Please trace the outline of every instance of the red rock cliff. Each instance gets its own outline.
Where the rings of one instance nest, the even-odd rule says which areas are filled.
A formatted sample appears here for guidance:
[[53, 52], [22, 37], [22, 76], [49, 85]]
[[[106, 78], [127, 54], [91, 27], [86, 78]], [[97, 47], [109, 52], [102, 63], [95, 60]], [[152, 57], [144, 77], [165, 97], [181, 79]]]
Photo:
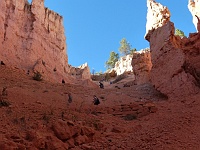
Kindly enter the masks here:
[[[162, 24], [157, 23], [153, 26], [158, 26], [158, 28], [155, 28], [147, 33], [148, 35], [148, 40], [150, 44], [152, 67], [150, 74], [150, 79], [155, 88], [170, 97], [176, 97], [183, 98], [200, 92], [200, 39], [199, 41], [200, 34], [198, 33], [190, 34], [189, 38], [182, 38], [174, 35], [175, 30], [173, 22], [168, 21]], [[164, 16], [160, 20], [165, 20]], [[156, 8], [155, 8], [150, 8], [152, 9], [160, 10]], [[158, 14], [162, 14], [162, 9], [161, 12]]]
[[151, 80], [153, 84], [158, 90], [170, 97], [181, 97], [183, 98], [190, 95], [198, 93], [200, 90], [200, 45], [199, 34], [191, 35], [188, 39], [186, 38], [181, 39], [179, 36], [174, 36], [174, 25], [171, 21], [164, 25], [164, 26], [157, 29], [152, 33], [150, 40], [151, 58], [153, 66], [151, 72]]
[[44, 0], [33, 0], [31, 5], [25, 0], [1, 0], [0, 5], [0, 60], [4, 62], [7, 65], [15, 66], [27, 70], [37, 70], [42, 73], [47, 80], [59, 81], [63, 78], [67, 78], [68, 66], [68, 59], [66, 53], [66, 39], [64, 33], [63, 20], [61, 16], [54, 12], [44, 7]]

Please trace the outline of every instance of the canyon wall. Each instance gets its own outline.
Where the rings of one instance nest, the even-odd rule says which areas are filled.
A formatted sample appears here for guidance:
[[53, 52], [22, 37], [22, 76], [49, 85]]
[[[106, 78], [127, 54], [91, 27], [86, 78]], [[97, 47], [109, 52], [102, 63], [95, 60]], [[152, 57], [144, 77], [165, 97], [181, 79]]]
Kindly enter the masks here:
[[162, 27], [155, 30], [151, 36], [150, 40], [151, 56], [153, 66], [151, 72], [151, 82], [156, 88], [158, 90], [170, 97], [184, 97], [198, 93], [200, 90], [200, 45], [199, 34], [191, 35], [191, 37], [182, 39], [178, 36], [174, 36], [174, 24], [171, 22], [169, 22]]
[[[169, 97], [177, 97], [183, 99], [186, 97], [200, 92], [200, 39], [199, 41], [200, 34], [196, 33], [190, 34], [188, 38], [184, 37], [183, 39], [178, 36], [174, 35], [175, 29], [173, 22], [168, 21], [161, 25], [158, 22], [158, 27], [148, 33], [148, 40], [150, 44], [152, 67], [150, 74], [150, 78], [151, 82], [155, 87], [158, 90]], [[156, 7], [151, 9], [157, 9]], [[165, 20], [165, 17], [162, 18]]]
[[67, 74], [69, 69], [68, 64], [68, 59], [66, 53], [66, 39], [64, 34], [63, 19], [60, 15], [44, 7], [44, 0], [33, 0], [30, 5], [27, 0], [1, 0], [0, 5], [0, 60], [4, 62], [7, 66], [12, 66], [23, 69], [27, 71], [39, 71], [43, 76], [47, 80], [56, 81], [60, 81], [63, 79], [68, 80]]

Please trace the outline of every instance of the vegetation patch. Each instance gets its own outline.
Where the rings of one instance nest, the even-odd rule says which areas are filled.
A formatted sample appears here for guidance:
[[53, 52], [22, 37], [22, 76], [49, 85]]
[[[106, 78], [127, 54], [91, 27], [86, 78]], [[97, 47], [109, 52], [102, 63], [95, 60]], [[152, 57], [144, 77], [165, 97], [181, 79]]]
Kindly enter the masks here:
[[137, 118], [138, 117], [134, 114], [128, 114], [122, 118], [127, 121], [136, 120]]
[[41, 73], [37, 71], [38, 72], [34, 72], [33, 80], [40, 81], [42, 81], [42, 77]]
[[1, 100], [0, 103], [0, 107], [7, 107], [11, 104], [7, 101]]

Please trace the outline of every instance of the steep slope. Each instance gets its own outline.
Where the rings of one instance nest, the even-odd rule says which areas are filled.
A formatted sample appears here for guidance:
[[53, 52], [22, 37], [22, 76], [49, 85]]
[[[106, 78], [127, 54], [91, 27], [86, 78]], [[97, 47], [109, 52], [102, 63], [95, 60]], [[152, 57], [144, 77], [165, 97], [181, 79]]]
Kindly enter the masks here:
[[[138, 86], [123, 87], [123, 80], [117, 88], [105, 86], [105, 89], [91, 88], [76, 84], [54, 84], [43, 81], [39, 82], [34, 80], [24, 72], [15, 68], [9, 68], [5, 66], [0, 66], [0, 88], [1, 94], [0, 121], [0, 149], [6, 150], [17, 149], [47, 149], [45, 150], [58, 149], [64, 150], [71, 149], [95, 150], [110, 149], [125, 149], [129, 150], [134, 149], [148, 150], [151, 149], [155, 150], [166, 149], [189, 149], [193, 150], [199, 148], [200, 130], [199, 126], [200, 118], [199, 112], [200, 108], [199, 99], [200, 95], [192, 96], [186, 100], [181, 100], [171, 99], [167, 100], [149, 84], [145, 84]], [[100, 100], [100, 105], [96, 106], [92, 105], [92, 98], [95, 93]], [[72, 94], [72, 103], [68, 103], [68, 93]], [[6, 86], [6, 94], [1, 90]], [[10, 105], [4, 105], [5, 103]]]

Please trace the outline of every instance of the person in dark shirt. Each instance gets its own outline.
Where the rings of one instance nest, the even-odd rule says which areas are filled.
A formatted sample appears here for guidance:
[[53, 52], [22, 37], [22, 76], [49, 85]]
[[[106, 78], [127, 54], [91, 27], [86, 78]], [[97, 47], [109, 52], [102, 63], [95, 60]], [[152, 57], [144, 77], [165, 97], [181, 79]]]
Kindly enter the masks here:
[[100, 103], [100, 102], [96, 95], [94, 95], [93, 98], [93, 104], [95, 105], [99, 105]]
[[104, 86], [102, 82], [99, 82], [99, 87], [103, 89], [104, 89]]
[[68, 103], [72, 103], [72, 97], [71, 93], [68, 93]]

